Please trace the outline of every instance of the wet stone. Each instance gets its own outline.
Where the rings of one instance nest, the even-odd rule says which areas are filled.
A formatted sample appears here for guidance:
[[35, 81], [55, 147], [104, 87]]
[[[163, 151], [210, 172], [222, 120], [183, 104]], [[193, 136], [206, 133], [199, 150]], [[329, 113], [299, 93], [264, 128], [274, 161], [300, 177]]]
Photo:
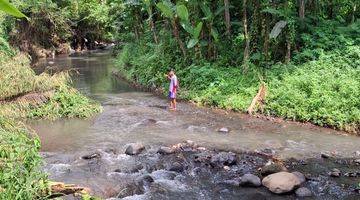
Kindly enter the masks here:
[[144, 191], [143, 187], [134, 182], [132, 182], [125, 185], [121, 188], [119, 194], [118, 192], [117, 198], [121, 198], [120, 199], [130, 196], [143, 194], [144, 192]]
[[290, 192], [292, 191], [301, 184], [297, 176], [291, 173], [285, 172], [277, 172], [279, 173], [272, 174], [268, 176], [267, 176], [262, 180], [262, 184], [266, 187], [272, 192], [277, 194], [281, 194]]
[[354, 154], [356, 157], [360, 157], [360, 151], [355, 151]]
[[175, 162], [171, 164], [168, 168], [169, 171], [179, 172], [179, 173], [184, 171], [184, 167], [181, 163], [177, 162]]
[[236, 154], [231, 152], [221, 152], [217, 154], [212, 156], [210, 160], [210, 162], [213, 167], [217, 167], [230, 166], [236, 164], [237, 159], [236, 158]]
[[354, 159], [354, 163], [358, 165], [360, 165], [360, 159], [356, 159], [355, 161]]
[[87, 160], [98, 158], [99, 158], [102, 156], [98, 153], [93, 153], [91, 154], [85, 155], [81, 157], [82, 159]]
[[150, 183], [154, 182], [154, 180], [150, 175], [146, 174], [147, 175], [143, 175], [141, 176], [136, 179], [136, 183], [140, 184], [145, 183]]
[[175, 152], [174, 149], [173, 149], [169, 147], [161, 146], [163, 147], [160, 147], [157, 152], [157, 153], [164, 154], [171, 154]]
[[300, 182], [300, 184], [307, 182], [306, 181], [306, 177], [304, 176], [305, 175], [300, 172], [296, 171], [297, 172], [292, 172], [292, 174], [296, 175], [298, 178]]
[[141, 153], [145, 148], [144, 145], [143, 145], [140, 143], [132, 143], [131, 145], [130, 143], [126, 149], [125, 153], [128, 155], [137, 155]]
[[240, 185], [240, 180], [238, 179], [233, 179], [231, 180], [226, 180], [221, 182], [221, 184], [223, 184], [231, 186], [236, 186], [236, 187]]
[[261, 181], [259, 177], [255, 175], [251, 174], [246, 174], [242, 176], [240, 180], [240, 185], [242, 186], [257, 187], [261, 186]]
[[327, 159], [331, 157], [330, 153], [328, 152], [322, 152], [321, 155], [322, 158]]
[[295, 191], [296, 196], [301, 197], [308, 197], [312, 196], [312, 192], [307, 188], [303, 187], [299, 188]]
[[286, 167], [279, 163], [274, 163], [272, 164], [263, 166], [261, 169], [261, 174], [264, 176], [280, 172], [287, 171]]
[[341, 175], [341, 171], [339, 169], [333, 168], [335, 169], [331, 169], [333, 170], [329, 173], [331, 177], [340, 177]]
[[227, 128], [225, 127], [221, 127], [223, 128], [218, 129], [218, 132], [223, 133], [228, 133], [231, 131]]

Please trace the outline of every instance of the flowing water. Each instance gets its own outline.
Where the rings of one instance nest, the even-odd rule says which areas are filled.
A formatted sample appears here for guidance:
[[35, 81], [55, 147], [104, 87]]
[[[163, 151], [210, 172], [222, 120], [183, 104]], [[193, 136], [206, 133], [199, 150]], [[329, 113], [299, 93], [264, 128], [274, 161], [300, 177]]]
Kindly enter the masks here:
[[[79, 73], [74, 76], [74, 86], [88, 96], [100, 102], [103, 107], [103, 112], [92, 118], [85, 120], [77, 119], [59, 120], [54, 122], [46, 121], [35, 121], [30, 124], [39, 134], [42, 144], [42, 152], [46, 162], [44, 170], [49, 173], [51, 179], [90, 187], [96, 195], [106, 198], [116, 196], [121, 185], [136, 175], [129, 173], [115, 173], [116, 169], [130, 169], [140, 161], [135, 158], [123, 154], [126, 144], [136, 142], [142, 142], [150, 152], [160, 145], [171, 145], [187, 140], [191, 140], [207, 148], [227, 150], [235, 152], [271, 150], [277, 157], [284, 159], [294, 158], [303, 159], [319, 157], [320, 152], [327, 151], [336, 153], [340, 157], [351, 157], [355, 151], [360, 151], [360, 138], [328, 129], [294, 123], [269, 121], [241, 114], [197, 107], [188, 103], [179, 103], [177, 112], [167, 111], [167, 99], [134, 88], [124, 81], [115, 78], [112, 74], [114, 62], [111, 56], [104, 51], [76, 57], [60, 57], [53, 60], [42, 61], [41, 67], [61, 69], [68, 68], [75, 68]], [[208, 179], [204, 177], [196, 181], [181, 181], [165, 183], [166, 187], [177, 188], [175, 192], [165, 192], [159, 199], [174, 199], [183, 198], [182, 194], [186, 194], [186, 199], [237, 199], [238, 195], [216, 196]], [[95, 152], [101, 153], [102, 159], [93, 161], [83, 160], [81, 156]], [[230, 129], [230, 133], [221, 133], [217, 130], [223, 127]], [[144, 197], [139, 195], [133, 198], [140, 199]], [[157, 159], [151, 157], [147, 160]]]

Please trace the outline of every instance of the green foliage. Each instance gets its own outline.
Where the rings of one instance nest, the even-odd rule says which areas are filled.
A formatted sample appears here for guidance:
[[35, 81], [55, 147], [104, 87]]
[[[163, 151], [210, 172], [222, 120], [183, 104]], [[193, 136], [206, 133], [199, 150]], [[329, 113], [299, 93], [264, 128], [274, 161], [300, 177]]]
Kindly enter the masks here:
[[40, 148], [40, 142], [36, 135], [25, 128], [25, 126], [20, 123], [16, 123], [12, 121], [7, 120], [0, 116], [0, 192], [0, 199], [26, 200], [37, 199], [41, 199], [39, 195], [45, 188], [45, 180], [46, 176], [42, 173], [38, 171], [41, 163], [41, 158], [38, 152]]
[[[0, 100], [8, 100], [8, 103], [0, 103], [0, 115], [5, 117], [18, 119], [27, 118], [39, 118], [56, 119], [62, 117], [77, 117], [84, 118], [92, 116], [93, 114], [101, 111], [100, 105], [92, 101], [69, 86], [69, 74], [65, 72], [52, 75], [44, 73], [36, 76], [34, 72], [29, 65], [29, 60], [25, 55], [20, 54], [13, 57], [7, 57], [5, 56], [0, 59], [0, 77], [2, 81], [0, 83]], [[46, 92], [50, 94], [50, 99], [44, 104], [38, 105], [30, 102], [24, 101], [17, 102], [12, 100], [19, 96], [30, 93], [42, 93]]]
[[6, 12], [8, 14], [12, 15], [16, 17], [23, 18], [28, 18], [15, 7], [6, 0], [0, 0], [0, 10]]
[[171, 4], [170, 4], [166, 2], [160, 2], [156, 4], [157, 7], [165, 17], [172, 19], [174, 18], [174, 13], [172, 9]]
[[65, 86], [57, 89], [54, 94], [47, 103], [42, 105], [38, 107], [31, 108], [28, 112], [28, 118], [33, 118], [37, 119], [41, 118], [52, 119], [65, 118], [63, 117], [70, 118], [87, 118], [92, 116], [96, 113], [100, 112], [102, 107], [98, 104], [86, 97], [81, 94], [76, 90], [67, 86]]
[[278, 79], [273, 80], [269, 82], [270, 94], [266, 108], [268, 114], [279, 116], [298, 121], [311, 122], [318, 125], [334, 127], [351, 132], [357, 132], [360, 126], [360, 67], [360, 46], [350, 46], [344, 51], [335, 51], [325, 55], [321, 55], [319, 60], [306, 63], [298, 67], [289, 73], [285, 73]]

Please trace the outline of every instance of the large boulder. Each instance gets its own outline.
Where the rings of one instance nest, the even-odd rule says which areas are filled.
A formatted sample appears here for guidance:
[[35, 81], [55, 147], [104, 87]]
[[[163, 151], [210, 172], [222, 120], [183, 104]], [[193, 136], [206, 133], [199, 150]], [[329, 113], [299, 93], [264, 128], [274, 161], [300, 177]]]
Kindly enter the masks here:
[[285, 172], [280, 172], [269, 175], [262, 180], [262, 184], [266, 187], [272, 192], [277, 194], [281, 194], [293, 191], [293, 190], [299, 186], [300, 186], [301, 182], [297, 176], [291, 173]]
[[242, 186], [257, 187], [261, 186], [261, 181], [259, 177], [255, 175], [251, 174], [246, 174], [241, 177], [239, 185]]
[[129, 144], [126, 149], [125, 154], [130, 155], [137, 155], [141, 153], [145, 148], [143, 144], [139, 143], [131, 143], [133, 144]]

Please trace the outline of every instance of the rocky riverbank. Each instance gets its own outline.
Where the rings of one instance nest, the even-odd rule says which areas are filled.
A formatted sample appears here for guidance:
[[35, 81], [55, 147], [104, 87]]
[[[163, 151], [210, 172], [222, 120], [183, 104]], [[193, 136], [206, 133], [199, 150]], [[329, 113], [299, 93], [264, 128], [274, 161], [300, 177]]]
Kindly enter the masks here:
[[[301, 197], [310, 197], [314, 199], [354, 199], [359, 197], [359, 189], [356, 185], [360, 180], [360, 161], [355, 158], [349, 159], [330, 157], [326, 158], [322, 157], [306, 160], [279, 160], [265, 152], [234, 152], [220, 151], [199, 146], [192, 141], [187, 141], [171, 146], [145, 146], [140, 143], [133, 143], [126, 145], [124, 153], [116, 149], [109, 149], [83, 155], [81, 159], [94, 169], [99, 168], [108, 170], [108, 176], [117, 177], [119, 182], [112, 187], [104, 197], [112, 200], [123, 199], [198, 199], [295, 199]], [[125, 159], [124, 163], [117, 168], [102, 166], [96, 166], [109, 161], [109, 157]]]

